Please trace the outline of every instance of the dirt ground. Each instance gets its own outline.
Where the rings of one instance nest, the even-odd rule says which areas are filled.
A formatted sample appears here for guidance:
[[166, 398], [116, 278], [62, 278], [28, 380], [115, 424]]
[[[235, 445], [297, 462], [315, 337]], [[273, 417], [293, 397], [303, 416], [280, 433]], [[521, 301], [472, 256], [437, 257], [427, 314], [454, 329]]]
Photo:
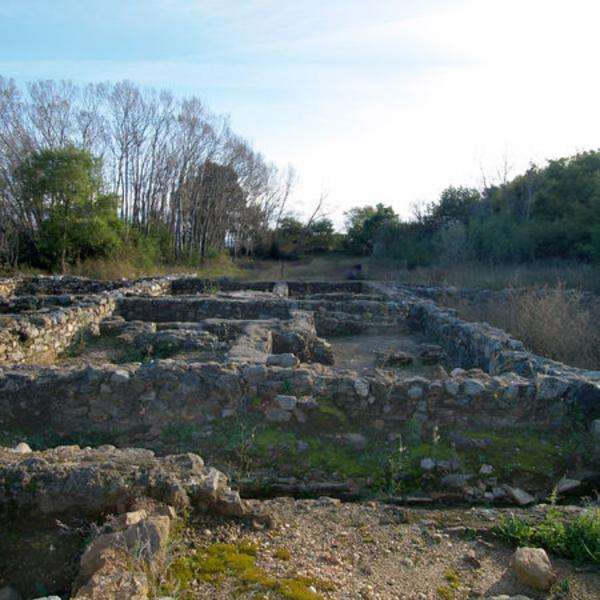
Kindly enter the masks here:
[[264, 528], [202, 517], [187, 524], [173, 550], [176, 560], [220, 543], [252, 545], [256, 550], [256, 568], [271, 580], [288, 581], [292, 578], [314, 583], [297, 595], [287, 595], [256, 585], [243, 584], [238, 575], [227, 572], [215, 583], [208, 583], [201, 577], [192, 576], [185, 586], [178, 587], [174, 568], [163, 580], [163, 591], [177, 599], [279, 598], [361, 600], [452, 600], [521, 594], [533, 600], [597, 600], [600, 596], [600, 573], [551, 556], [552, 563], [558, 575], [557, 584], [549, 593], [540, 593], [522, 586], [513, 575], [510, 564], [514, 549], [495, 538], [490, 530], [498, 522], [502, 511], [482, 508], [426, 509], [409, 509], [377, 503], [341, 503], [335, 499], [299, 500], [280, 498], [261, 502], [261, 509], [271, 516], [272, 526]]
[[332, 347], [336, 367], [355, 370], [359, 371], [376, 366], [376, 352], [387, 353], [401, 351], [412, 355], [415, 359], [413, 364], [401, 368], [402, 375], [411, 376], [428, 376], [434, 370], [433, 366], [423, 365], [419, 357], [419, 345], [428, 342], [421, 336], [401, 332], [383, 333], [374, 330], [361, 334], [328, 339]]

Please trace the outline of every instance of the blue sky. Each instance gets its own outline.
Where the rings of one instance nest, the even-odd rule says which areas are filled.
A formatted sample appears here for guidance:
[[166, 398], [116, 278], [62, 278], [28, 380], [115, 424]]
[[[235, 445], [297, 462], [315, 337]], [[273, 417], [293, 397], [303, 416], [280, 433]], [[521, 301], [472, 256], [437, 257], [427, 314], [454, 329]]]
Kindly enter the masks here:
[[596, 64], [600, 46], [596, 31], [600, 10], [594, 0], [387, 0], [337, 0], [323, 1], [227, 0], [2, 0], [0, 7], [0, 73], [22, 82], [38, 78], [64, 78], [76, 81], [133, 80], [143, 85], [200, 95], [214, 111], [230, 114], [233, 126], [275, 162], [295, 164], [300, 176], [294, 207], [308, 212], [322, 190], [328, 191], [328, 211], [339, 223], [343, 211], [355, 205], [383, 201], [407, 216], [411, 202], [432, 200], [446, 184], [480, 185], [483, 174], [492, 181], [506, 159], [514, 175], [530, 162], [600, 146], [600, 121], [597, 117], [600, 95]]

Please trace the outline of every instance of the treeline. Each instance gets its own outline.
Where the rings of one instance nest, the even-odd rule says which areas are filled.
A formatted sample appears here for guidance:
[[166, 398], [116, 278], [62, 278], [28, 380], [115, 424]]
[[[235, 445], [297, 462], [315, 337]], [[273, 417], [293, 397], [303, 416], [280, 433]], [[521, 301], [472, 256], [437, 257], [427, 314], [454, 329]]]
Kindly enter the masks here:
[[402, 221], [391, 208], [381, 205], [356, 208], [347, 213], [347, 232], [344, 247], [354, 253], [397, 260], [409, 268], [428, 264], [453, 264], [469, 261], [492, 263], [520, 263], [543, 259], [565, 259], [600, 263], [600, 152], [583, 152], [575, 156], [551, 161], [544, 167], [531, 166], [525, 173], [505, 183], [486, 187], [483, 191], [462, 187], [450, 187], [443, 191], [439, 199], [418, 210], [410, 221]]
[[127, 81], [114, 84], [93, 84], [82, 87], [67, 82], [39, 81], [20, 89], [12, 80], [0, 77], [0, 261], [15, 266], [23, 263], [54, 269], [89, 257], [136, 253], [151, 260], [194, 261], [226, 249], [235, 254], [252, 252], [265, 233], [281, 216], [294, 179], [292, 169], [280, 170], [230, 129], [227, 119], [209, 112], [198, 97], [178, 99], [169, 93], [144, 90]]

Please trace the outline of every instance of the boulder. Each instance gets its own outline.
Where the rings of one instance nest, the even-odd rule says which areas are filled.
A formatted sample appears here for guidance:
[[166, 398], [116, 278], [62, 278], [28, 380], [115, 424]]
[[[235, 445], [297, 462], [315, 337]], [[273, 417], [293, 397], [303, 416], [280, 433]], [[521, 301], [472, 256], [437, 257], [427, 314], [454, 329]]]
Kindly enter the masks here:
[[545, 591], [549, 590], [555, 581], [556, 576], [545, 550], [538, 548], [531, 548], [525, 547], [517, 549], [513, 557], [513, 567], [519, 581], [523, 584], [534, 589]]

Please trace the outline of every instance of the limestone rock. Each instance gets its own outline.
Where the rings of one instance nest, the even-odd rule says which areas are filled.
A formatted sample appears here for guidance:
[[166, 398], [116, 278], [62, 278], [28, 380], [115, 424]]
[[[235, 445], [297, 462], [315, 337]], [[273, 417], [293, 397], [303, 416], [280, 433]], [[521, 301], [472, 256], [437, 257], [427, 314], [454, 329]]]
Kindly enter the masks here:
[[23, 454], [27, 454], [32, 452], [31, 448], [28, 444], [24, 442], [20, 442], [20, 443], [16, 445], [12, 450], [16, 453]]
[[556, 576], [545, 550], [538, 548], [530, 548], [526, 547], [517, 549], [513, 557], [513, 566], [517, 577], [521, 583], [535, 589], [545, 591], [549, 589], [556, 580]]
[[523, 490], [519, 488], [514, 488], [504, 484], [503, 489], [506, 493], [506, 494], [512, 501], [521, 506], [529, 505], [536, 501], [535, 497], [534, 497]]
[[268, 356], [266, 362], [267, 366], [277, 366], [286, 368], [290, 368], [297, 367], [300, 362], [298, 358], [293, 354], [288, 353], [284, 354], [277, 354]]
[[33, 452], [23, 455], [0, 449], [0, 512], [10, 505], [17, 508], [23, 516], [30, 513], [47, 515], [70, 514], [81, 516], [93, 516], [113, 512], [115, 506], [129, 506], [138, 498], [145, 497], [180, 508], [197, 503], [203, 504], [208, 508], [216, 508], [220, 497], [230, 492], [226, 476], [215, 469], [205, 467], [201, 458], [193, 453], [155, 457], [153, 451], [142, 449], [117, 449], [111, 446], [81, 449], [77, 446], [63, 446], [41, 452]]
[[556, 488], [557, 494], [565, 494], [571, 492], [575, 490], [581, 486], [581, 481], [579, 480], [562, 477], [557, 484]]
[[288, 411], [292, 410], [296, 407], [297, 401], [296, 396], [288, 395], [277, 395], [275, 398], [275, 403], [278, 404], [281, 409]]

